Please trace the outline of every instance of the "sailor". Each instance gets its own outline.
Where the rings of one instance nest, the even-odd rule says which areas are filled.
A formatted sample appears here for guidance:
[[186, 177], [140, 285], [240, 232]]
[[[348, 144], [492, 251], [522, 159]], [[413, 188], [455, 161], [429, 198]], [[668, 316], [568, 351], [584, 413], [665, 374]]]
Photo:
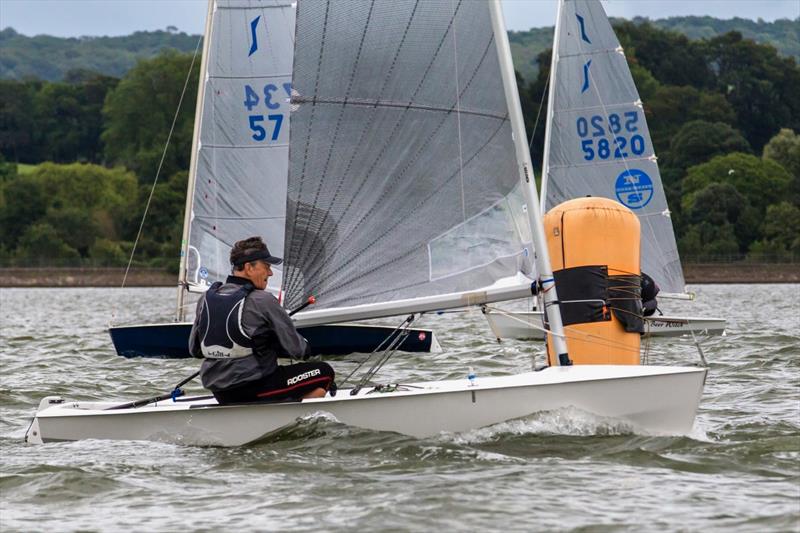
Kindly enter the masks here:
[[660, 290], [660, 289], [652, 278], [644, 272], [641, 272], [641, 294], [643, 313], [644, 316], [651, 316], [658, 310], [656, 297]]
[[243, 402], [286, 400], [323, 397], [334, 382], [334, 370], [325, 362], [305, 362], [278, 366], [277, 357], [303, 358], [308, 350], [307, 341], [297, 332], [292, 320], [273, 295], [265, 290], [272, 272], [271, 267], [281, 263], [282, 259], [271, 255], [266, 245], [259, 236], [235, 242], [230, 253], [232, 273], [224, 283], [215, 282], [198, 302], [195, 319], [189, 339], [190, 353], [195, 357], [202, 357], [201, 376], [203, 386], [212, 392], [220, 404]]

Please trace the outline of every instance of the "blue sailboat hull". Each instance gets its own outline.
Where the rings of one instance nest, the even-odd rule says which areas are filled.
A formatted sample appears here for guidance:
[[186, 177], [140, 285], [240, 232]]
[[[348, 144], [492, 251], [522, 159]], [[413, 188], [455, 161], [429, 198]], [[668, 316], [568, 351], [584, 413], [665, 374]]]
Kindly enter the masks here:
[[[188, 340], [192, 323], [165, 323], [130, 326], [109, 327], [109, 332], [117, 354], [126, 357], [143, 357], [186, 358], [191, 357], [188, 351]], [[312, 355], [345, 355], [351, 353], [369, 353], [376, 349], [395, 329], [394, 327], [356, 324], [331, 324], [298, 328], [298, 332], [308, 340]], [[403, 352], [430, 352], [432, 347], [438, 347], [432, 331], [420, 329], [411, 329], [409, 334], [399, 348]]]

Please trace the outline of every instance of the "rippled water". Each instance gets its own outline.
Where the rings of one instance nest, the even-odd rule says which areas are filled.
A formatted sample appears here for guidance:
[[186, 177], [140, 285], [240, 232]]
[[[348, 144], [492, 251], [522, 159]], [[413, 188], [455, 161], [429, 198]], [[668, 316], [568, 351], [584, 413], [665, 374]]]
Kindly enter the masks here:
[[[301, 420], [258, 445], [231, 449], [188, 447], [155, 443], [89, 441], [26, 446], [21, 440], [41, 397], [55, 393], [70, 398], [136, 398], [166, 391], [198, 366], [196, 360], [127, 360], [116, 356], [104, 329], [112, 314], [131, 322], [171, 317], [172, 289], [0, 289], [0, 415], [0, 527], [4, 530], [281, 530], [342, 529], [354, 526], [385, 530], [476, 529], [546, 530], [561, 529], [621, 530], [790, 531], [800, 530], [800, 287], [796, 285], [697, 285], [698, 302], [670, 302], [662, 306], [672, 314], [725, 316], [729, 319], [728, 336], [700, 339], [711, 368], [693, 434], [680, 437], [654, 437], [626, 433], [623, 426], [573, 410], [545, 413], [465, 433], [422, 439], [349, 427], [324, 417]], [[496, 344], [479, 312], [426, 317], [416, 325], [434, 327], [445, 351], [439, 354], [399, 354], [381, 371], [387, 381], [463, 378], [471, 365], [480, 377], [530, 370], [534, 353], [542, 361], [541, 345], [512, 341]], [[652, 342], [651, 363], [694, 363], [698, 356], [690, 338]], [[333, 362], [340, 376], [353, 367], [357, 357]]]

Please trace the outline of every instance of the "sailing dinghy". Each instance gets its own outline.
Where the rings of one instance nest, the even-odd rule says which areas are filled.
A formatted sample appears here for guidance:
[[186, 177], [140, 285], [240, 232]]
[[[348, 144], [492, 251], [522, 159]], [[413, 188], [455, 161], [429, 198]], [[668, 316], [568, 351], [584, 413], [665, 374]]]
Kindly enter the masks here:
[[[559, 2], [551, 65], [544, 153], [541, 200], [543, 213], [569, 199], [590, 195], [617, 200], [635, 212], [641, 221], [641, 270], [649, 274], [661, 288], [660, 298], [692, 299], [687, 293], [667, 202], [642, 104], [621, 46], [599, 1]], [[726, 323], [725, 318], [664, 315], [645, 316], [645, 336], [657, 337], [696, 334], [713, 335], [724, 334]], [[488, 308], [483, 311], [496, 338], [544, 339], [542, 311], [517, 312]], [[597, 104], [588, 108], [584, 103], [590, 96]]]
[[[581, 364], [581, 355], [569, 353], [569, 337], [564, 333], [558, 291], [550, 265], [548, 243], [542, 223], [500, 0], [447, 2], [384, 0], [351, 3], [334, 0], [298, 3], [295, 62], [289, 183], [290, 217], [284, 278], [290, 303], [305, 298], [302, 276], [328, 265], [314, 254], [333, 258], [324, 289], [334, 300], [357, 302], [345, 308], [335, 305], [310, 312], [334, 317], [401, 308], [410, 313], [515, 298], [530, 285], [512, 281], [533, 268], [529, 260], [533, 254], [550, 327], [551, 367], [515, 375], [389, 385], [359, 384], [323, 398], [284, 403], [219, 405], [213, 398], [168, 396], [138, 402], [76, 401], [50, 396], [43, 399], [25, 438], [33, 443], [96, 438], [164, 441], [192, 445], [235, 446], [255, 442], [307, 415], [324, 412], [349, 425], [418, 436], [469, 430], [542, 411], [574, 407], [599, 416], [620, 420], [636, 431], [681, 434], [691, 431], [704, 384], [707, 369], [693, 366], [648, 366], [637, 364]], [[526, 225], [537, 253], [532, 254], [520, 235], [511, 198], [522, 192]], [[632, 360], [615, 352], [631, 345], [597, 341], [596, 348], [607, 359]], [[637, 218], [620, 206], [620, 216], [629, 215], [638, 230]], [[356, 271], [346, 271], [348, 257]], [[610, 318], [601, 325], [619, 326]], [[629, 336], [638, 347], [639, 335]]]
[[[185, 315], [197, 299], [189, 297], [204, 292], [215, 280], [224, 280], [230, 269], [228, 254], [235, 241], [254, 235], [262, 236], [273, 250], [283, 250], [285, 230], [291, 76], [295, 19], [295, 7], [283, 0], [221, 0], [209, 3], [196, 111], [194, 136], [189, 176], [177, 294], [178, 300], [174, 322], [110, 326], [109, 333], [118, 354], [127, 357], [189, 358], [188, 339], [192, 324]], [[339, 355], [372, 352], [394, 333], [395, 327], [367, 324], [306, 323], [298, 331], [309, 341], [310, 355]], [[410, 329], [398, 349], [411, 352], [440, 351], [439, 345], [432, 330]], [[269, 288], [279, 297], [283, 281], [282, 266], [275, 266]], [[307, 279], [308, 286], [313, 287], [313, 279]]]

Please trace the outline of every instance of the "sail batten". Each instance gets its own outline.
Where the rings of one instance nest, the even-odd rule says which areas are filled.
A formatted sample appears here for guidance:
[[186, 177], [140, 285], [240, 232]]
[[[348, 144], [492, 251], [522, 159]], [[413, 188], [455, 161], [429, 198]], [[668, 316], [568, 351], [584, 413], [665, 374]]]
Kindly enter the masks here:
[[565, 0], [560, 5], [559, 25], [554, 49], [547, 141], [545, 146], [544, 195], [545, 208], [549, 209], [566, 200], [587, 195], [604, 197], [619, 201], [637, 215], [642, 225], [641, 256], [642, 270], [654, 278], [663, 291], [681, 293], [685, 285], [666, 198], [643, 107], [622, 49], [599, 0]]
[[[301, 2], [298, 6], [293, 80], [289, 176], [287, 203], [285, 290], [287, 306], [292, 307], [312, 294], [317, 296], [317, 309], [365, 305], [373, 309], [394, 309], [392, 302], [431, 298], [487, 286], [499, 279], [530, 272], [531, 251], [529, 231], [523, 231], [524, 210], [518, 185], [514, 150], [487, 3], [466, 1], [446, 2], [337, 0], [326, 2]], [[477, 223], [464, 226], [464, 222], [478, 216]]]

